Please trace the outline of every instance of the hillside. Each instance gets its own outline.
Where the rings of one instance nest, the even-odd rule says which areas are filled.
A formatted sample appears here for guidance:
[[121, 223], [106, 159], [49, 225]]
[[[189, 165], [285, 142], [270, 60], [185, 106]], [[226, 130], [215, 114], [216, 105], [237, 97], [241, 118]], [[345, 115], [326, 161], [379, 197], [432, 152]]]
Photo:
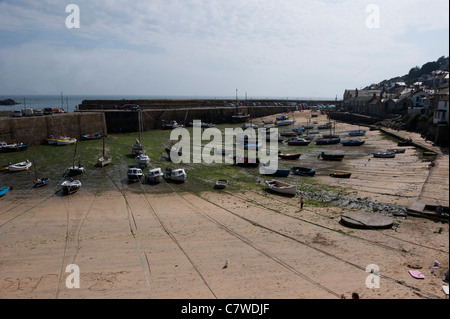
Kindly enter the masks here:
[[435, 61], [428, 62], [424, 64], [420, 67], [416, 66], [410, 69], [409, 73], [402, 76], [398, 76], [390, 79], [385, 80], [377, 84], [372, 84], [363, 89], [373, 89], [377, 87], [382, 87], [389, 83], [400, 82], [405, 82], [406, 86], [408, 86], [419, 81], [420, 82], [423, 77], [428, 75], [435, 71], [441, 70], [449, 72], [449, 57], [442, 56]]

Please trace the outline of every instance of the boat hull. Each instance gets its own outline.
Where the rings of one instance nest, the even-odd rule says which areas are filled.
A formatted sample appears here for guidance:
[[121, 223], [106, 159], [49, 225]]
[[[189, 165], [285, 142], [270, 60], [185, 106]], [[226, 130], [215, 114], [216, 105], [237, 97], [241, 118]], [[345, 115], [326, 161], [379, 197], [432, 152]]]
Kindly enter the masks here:
[[268, 187], [271, 190], [278, 193], [288, 195], [295, 195], [297, 190], [295, 185], [291, 185], [279, 181], [273, 180], [271, 181], [265, 181], [265, 183]]
[[313, 169], [306, 168], [300, 167], [293, 167], [291, 170], [293, 174], [303, 176], [307, 176], [311, 177], [315, 176], [316, 171]]

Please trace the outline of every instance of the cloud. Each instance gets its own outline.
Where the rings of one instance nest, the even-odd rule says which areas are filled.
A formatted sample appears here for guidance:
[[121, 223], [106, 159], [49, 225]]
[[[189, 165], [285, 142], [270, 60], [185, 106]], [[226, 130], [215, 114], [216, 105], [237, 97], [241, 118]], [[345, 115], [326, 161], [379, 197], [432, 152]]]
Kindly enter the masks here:
[[[98, 90], [107, 93], [175, 94], [224, 95], [238, 87], [254, 95], [293, 96], [309, 95], [309, 91], [322, 91], [320, 95], [333, 96], [348, 87], [363, 86], [387, 77], [406, 73], [410, 68], [449, 53], [424, 50], [420, 40], [411, 36], [418, 32], [431, 38], [448, 32], [448, 2], [444, 0], [401, 0], [397, 1], [381, 0], [372, 1], [380, 8], [380, 28], [371, 29], [366, 26], [368, 0], [310, 0], [306, 1], [290, 0], [229, 0], [225, 1], [213, 0], [121, 0], [76, 1], [80, 11], [80, 29], [66, 29], [65, 24], [67, 1], [36, 1], [17, 0], [0, 2], [0, 40], [5, 44], [0, 46], [0, 71], [11, 76], [7, 81], [0, 79], [2, 89], [14, 89], [22, 86], [51, 88], [56, 83], [69, 86], [80, 92]], [[51, 72], [38, 78], [35, 74], [53, 65]], [[18, 75], [17, 69], [29, 75], [27, 80]]]

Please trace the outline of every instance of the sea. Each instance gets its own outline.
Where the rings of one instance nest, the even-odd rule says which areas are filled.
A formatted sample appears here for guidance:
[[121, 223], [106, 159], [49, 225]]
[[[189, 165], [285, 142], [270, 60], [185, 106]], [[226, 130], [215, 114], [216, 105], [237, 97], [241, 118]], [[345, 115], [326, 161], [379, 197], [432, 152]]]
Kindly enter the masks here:
[[[131, 99], [135, 100], [144, 99], [214, 99], [233, 100], [237, 97], [229, 96], [168, 96], [146, 95], [66, 95], [62, 94], [52, 95], [10, 95], [0, 94], [0, 100], [11, 99], [20, 104], [12, 105], [0, 105], [0, 111], [5, 110], [23, 110], [26, 108], [38, 109], [51, 108], [62, 108], [67, 112], [75, 112], [83, 100], [114, 100]], [[332, 100], [334, 99], [318, 98], [289, 98], [291, 100], [312, 100]], [[252, 99], [272, 99], [287, 100], [288, 98], [277, 97], [255, 97]]]

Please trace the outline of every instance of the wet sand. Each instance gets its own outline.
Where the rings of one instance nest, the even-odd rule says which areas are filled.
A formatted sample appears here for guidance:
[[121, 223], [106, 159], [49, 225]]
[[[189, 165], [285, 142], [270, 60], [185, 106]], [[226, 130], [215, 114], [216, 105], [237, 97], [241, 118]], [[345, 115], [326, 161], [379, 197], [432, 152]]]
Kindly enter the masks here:
[[[81, 190], [72, 196], [49, 196], [45, 198], [2, 197], [0, 215], [0, 298], [58, 298], [77, 299], [81, 298], [222, 299], [333, 299], [356, 292], [364, 299], [446, 298], [442, 288], [444, 274], [449, 262], [449, 225], [421, 218], [395, 217], [395, 227], [385, 230], [369, 230], [351, 229], [340, 224], [340, 215], [349, 209], [341, 207], [310, 207], [307, 200], [303, 210], [299, 211], [299, 200], [262, 191], [220, 192], [193, 193], [189, 191], [189, 179], [184, 186], [162, 183], [156, 187], [167, 187], [167, 193], [153, 194], [148, 187], [139, 192], [132, 187], [98, 193]], [[365, 148], [349, 150], [350, 154], [342, 164], [342, 169], [352, 171], [352, 178], [345, 180], [331, 178], [325, 173], [316, 176], [322, 183], [344, 187], [357, 196], [407, 206], [419, 199], [432, 198], [439, 202], [448, 201], [448, 155], [438, 154], [436, 171], [430, 171], [412, 146], [394, 159], [373, 159], [369, 151], [396, 147], [393, 140], [382, 138], [380, 131], [367, 131]], [[66, 281], [70, 276], [65, 267], [75, 263], [80, 269], [80, 288], [67, 288]], [[366, 266], [375, 264], [380, 272], [380, 288], [368, 288]], [[306, 164], [317, 163], [317, 148], [300, 159]], [[419, 268], [426, 278], [420, 281], [411, 277], [407, 270]], [[337, 122], [336, 131], [342, 133], [359, 127]], [[309, 112], [296, 113], [297, 125], [306, 123]], [[321, 170], [334, 170], [331, 164], [320, 162]], [[435, 260], [440, 262], [439, 269], [429, 269]], [[318, 122], [327, 121], [322, 115]], [[439, 178], [446, 169], [447, 175]]]

